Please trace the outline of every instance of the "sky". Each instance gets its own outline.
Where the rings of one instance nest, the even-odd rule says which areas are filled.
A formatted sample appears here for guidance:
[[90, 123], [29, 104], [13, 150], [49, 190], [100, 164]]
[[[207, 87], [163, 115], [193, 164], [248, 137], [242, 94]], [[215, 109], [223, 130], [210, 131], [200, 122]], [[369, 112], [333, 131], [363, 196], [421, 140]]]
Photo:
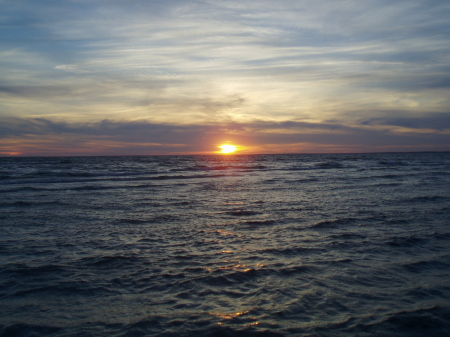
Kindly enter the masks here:
[[432, 0], [238, 0], [125, 0], [0, 0], [0, 156], [211, 154], [217, 152], [222, 144], [239, 145], [240, 153], [326, 153], [424, 151], [450, 151], [450, 1]]

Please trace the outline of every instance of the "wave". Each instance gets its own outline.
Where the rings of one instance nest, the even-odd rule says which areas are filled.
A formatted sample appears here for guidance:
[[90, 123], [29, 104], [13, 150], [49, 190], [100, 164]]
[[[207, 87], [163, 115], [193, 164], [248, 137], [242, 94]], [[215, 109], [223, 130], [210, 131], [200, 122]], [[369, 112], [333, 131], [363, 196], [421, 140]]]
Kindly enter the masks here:
[[406, 237], [396, 237], [386, 243], [390, 246], [397, 247], [407, 247], [420, 246], [426, 244], [428, 240], [427, 238], [415, 236], [410, 236]]
[[70, 204], [58, 201], [17, 201], [13, 202], [6, 202], [4, 203], [0, 202], [0, 208], [11, 208], [9, 207], [20, 208], [36, 207], [45, 206], [66, 206], [70, 205]]
[[386, 161], [382, 160], [384, 161], [379, 161], [379, 164], [383, 166], [407, 166], [408, 164], [402, 161], [398, 161], [394, 160]]
[[315, 273], [317, 269], [311, 266], [284, 266], [284, 265], [279, 268], [271, 268], [267, 267], [259, 268], [254, 268], [248, 267], [241, 270], [231, 268], [229, 269], [220, 269], [212, 271], [210, 275], [202, 276], [195, 279], [195, 283], [201, 283], [210, 286], [218, 287], [239, 285], [240, 287], [244, 287], [247, 283], [252, 284], [258, 279], [265, 279], [273, 277], [291, 277], [299, 275]]
[[[81, 326], [73, 325], [63, 326], [16, 323], [0, 326], [1, 337], [32, 336], [78, 336], [81, 328], [85, 336], [107, 336], [125, 337], [138, 336], [171, 337], [179, 336], [190, 337], [198, 336], [211, 337], [273, 337], [306, 336], [369, 336], [379, 337], [396, 335], [402, 337], [448, 336], [450, 331], [450, 324], [448, 319], [450, 312], [449, 307], [434, 306], [426, 308], [420, 308], [407, 311], [391, 311], [378, 320], [371, 312], [363, 314], [363, 319], [359, 319], [357, 314], [341, 316], [334, 321], [314, 320], [313, 316], [301, 311], [281, 311], [268, 322], [262, 323], [263, 314], [256, 308], [251, 308], [242, 312], [232, 312], [224, 313], [220, 312], [195, 310], [195, 308], [177, 308], [185, 312], [182, 318], [171, 315], [165, 315], [155, 312], [144, 317], [138, 317], [131, 322], [123, 323], [107, 323], [100, 321], [90, 320]], [[282, 325], [290, 316], [297, 317], [297, 323], [291, 323], [286, 327]]]
[[36, 171], [38, 172], [27, 173], [20, 177], [20, 178], [24, 178], [47, 177], [59, 178], [70, 177], [92, 177], [96, 176], [96, 174], [88, 172], [83, 171], [83, 172], [60, 171]]
[[382, 319], [375, 322], [363, 323], [358, 323], [345, 329], [344, 332], [355, 334], [367, 334], [371, 336], [392, 336], [390, 335], [409, 337], [438, 336], [448, 336], [450, 332], [450, 307], [433, 306], [428, 308], [421, 308], [409, 311], [402, 311], [392, 312], [384, 316]]
[[405, 263], [404, 268], [410, 272], [416, 273], [420, 273], [439, 270], [447, 271], [450, 267], [450, 263], [445, 262], [436, 260], [424, 260], [416, 262], [412, 263], [406, 264]]
[[39, 266], [32, 266], [25, 264], [20, 263], [16, 264], [7, 264], [4, 270], [4, 274], [14, 278], [17, 277], [39, 277], [42, 275], [47, 275], [51, 274], [56, 275], [66, 275], [68, 271], [67, 267], [62, 265], [52, 264], [45, 265]]
[[308, 254], [316, 253], [322, 251], [322, 249], [306, 247], [293, 247], [289, 248], [282, 249], [278, 248], [271, 248], [259, 250], [258, 253], [265, 254], [269, 254], [285, 256], [291, 257], [307, 255]]
[[385, 174], [385, 175], [378, 176], [375, 178], [386, 179], [403, 179], [404, 177], [404, 175], [389, 174]]
[[[50, 180], [46, 179], [42, 180], [11, 182], [8, 184], [16, 184], [51, 185], [56, 186], [52, 188], [44, 187], [39, 187], [27, 186], [9, 189], [1, 188], [0, 193], [10, 193], [26, 191], [46, 191], [69, 190], [89, 190], [104, 189], [127, 188], [131, 186], [102, 186], [101, 184], [112, 182], [116, 183], [121, 182], [157, 181], [174, 180], [181, 180], [202, 179], [206, 178], [211, 179], [224, 177], [230, 175], [218, 174], [198, 174], [196, 175], [168, 175], [146, 176], [142, 176], [134, 177], [136, 176], [124, 177], [124, 176], [112, 178], [104, 176], [100, 176], [94, 179], [79, 179], [75, 180], [71, 179], [54, 179]], [[71, 186], [62, 188], [57, 186], [59, 184], [80, 184], [82, 183], [94, 183], [99, 185]]]
[[324, 169], [328, 169], [343, 168], [344, 166], [339, 162], [323, 162], [321, 163], [315, 164], [316, 168]]
[[123, 267], [130, 268], [130, 266], [134, 266], [139, 265], [143, 263], [145, 264], [145, 259], [141, 257], [133, 255], [127, 256], [129, 255], [115, 254], [116, 255], [102, 256], [86, 257], [76, 261], [76, 264], [85, 268], [92, 268], [96, 270], [112, 270], [116, 268], [121, 268]]
[[58, 327], [47, 325], [40, 325], [21, 323], [17, 324], [12, 324], [8, 326], [0, 326], [1, 337], [4, 337], [39, 336], [51, 336], [60, 333], [65, 329]]
[[247, 171], [260, 170], [264, 170], [268, 169], [268, 167], [263, 165], [227, 165], [223, 166], [223, 165], [218, 166], [198, 165], [194, 166], [190, 166], [182, 168], [174, 168], [169, 171], [175, 172], [182, 171], [212, 171], [233, 170], [240, 170]]
[[262, 213], [258, 212], [249, 210], [243, 210], [239, 209], [237, 210], [222, 212], [220, 213], [239, 217], [245, 216], [243, 217], [259, 215]]
[[37, 287], [30, 287], [26, 289], [17, 290], [10, 295], [10, 297], [27, 297], [31, 296], [35, 297], [50, 296], [64, 296], [68, 297], [79, 296], [86, 296], [91, 297], [106, 296], [114, 294], [119, 294], [118, 289], [110, 288], [103, 286], [95, 286], [90, 282], [79, 280], [80, 281], [62, 282], [57, 283], [53, 282], [48, 282], [49, 285]]
[[224, 319], [220, 316], [216, 317], [212, 314], [196, 314], [188, 312], [183, 320], [171, 319], [167, 317], [160, 317], [157, 315], [151, 317], [129, 325], [125, 327], [126, 332], [121, 337], [142, 336], [169, 337], [181, 336], [188, 337], [268, 337], [280, 337], [287, 336], [283, 333], [278, 331], [274, 328], [270, 329], [270, 324], [260, 328], [257, 321], [250, 314], [246, 315], [242, 315], [228, 319]]
[[446, 201], [450, 200], [450, 198], [448, 197], [441, 196], [437, 195], [433, 196], [419, 196], [411, 198], [405, 199], [405, 202], [414, 202], [412, 203], [419, 202], [437, 202]]
[[253, 226], [269, 226], [277, 224], [278, 223], [274, 220], [255, 220], [251, 221], [244, 221], [243, 224]]
[[341, 219], [322, 221], [317, 223], [309, 227], [309, 228], [316, 229], [326, 229], [337, 228], [354, 223], [360, 222], [363, 219], [353, 218], [339, 218]]
[[49, 191], [55, 191], [56, 189], [49, 188], [45, 187], [37, 187], [29, 186], [25, 186], [23, 187], [11, 188], [7, 189], [9, 188], [0, 189], [0, 193], [12, 193], [29, 191], [30, 192]]

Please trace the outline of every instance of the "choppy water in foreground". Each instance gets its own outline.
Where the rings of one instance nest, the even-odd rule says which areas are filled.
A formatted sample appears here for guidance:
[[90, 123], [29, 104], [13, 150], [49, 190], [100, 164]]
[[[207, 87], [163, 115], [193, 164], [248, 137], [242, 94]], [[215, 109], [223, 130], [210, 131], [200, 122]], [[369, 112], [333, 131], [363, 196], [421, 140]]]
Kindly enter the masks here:
[[450, 153], [401, 154], [206, 156], [77, 157], [55, 158], [0, 158], [0, 336], [385, 336], [450, 336]]

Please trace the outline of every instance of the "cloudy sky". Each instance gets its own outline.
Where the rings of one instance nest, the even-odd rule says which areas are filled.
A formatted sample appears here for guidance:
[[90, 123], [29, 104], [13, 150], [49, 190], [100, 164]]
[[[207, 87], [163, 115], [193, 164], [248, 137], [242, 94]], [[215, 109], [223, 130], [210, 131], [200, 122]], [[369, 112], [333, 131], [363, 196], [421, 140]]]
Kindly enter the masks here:
[[243, 153], [383, 152], [390, 151], [450, 151], [450, 2], [438, 0], [248, 0], [40, 0], [0, 0], [0, 155], [95, 155], [213, 153], [224, 143], [239, 144]]

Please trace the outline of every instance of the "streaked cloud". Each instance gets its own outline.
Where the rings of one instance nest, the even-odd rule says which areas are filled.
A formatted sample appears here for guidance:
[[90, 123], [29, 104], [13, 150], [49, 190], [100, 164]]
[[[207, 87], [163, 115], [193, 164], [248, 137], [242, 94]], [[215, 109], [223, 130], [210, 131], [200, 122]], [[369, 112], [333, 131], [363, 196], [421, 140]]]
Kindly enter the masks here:
[[[139, 144], [160, 144], [158, 152], [208, 152], [194, 136], [215, 134], [218, 140], [232, 135], [224, 125], [235, 125], [249, 133], [232, 132], [258, 151], [290, 148], [288, 144], [309, 144], [311, 149], [327, 144], [337, 151], [347, 149], [351, 138], [364, 150], [376, 151], [388, 146], [414, 150], [446, 148], [439, 142], [450, 143], [447, 132], [450, 109], [450, 26], [450, 4], [446, 1], [404, 0], [338, 1], [221, 1], [217, 0], [171, 1], [62, 1], [0, 0], [0, 5], [4, 10], [0, 17], [0, 117], [5, 124], [0, 128], [0, 139], [14, 139], [17, 146], [28, 137], [48, 138], [67, 133], [75, 137], [93, 137], [90, 146], [95, 150], [93, 140], [99, 132], [109, 139], [113, 153], [126, 154], [133, 146], [124, 150], [116, 143], [133, 144], [137, 152], [143, 149]], [[128, 129], [138, 133], [141, 125], [143, 135], [150, 132], [153, 136], [139, 137], [133, 142], [128, 137]], [[166, 134], [173, 135], [175, 143], [164, 141]], [[108, 152], [103, 144], [97, 148], [99, 154]], [[106, 124], [114, 129], [114, 134], [108, 134]], [[174, 151], [170, 144], [184, 144]], [[371, 144], [363, 140], [374, 138]]]
[[[96, 154], [100, 148], [103, 154], [174, 154], [191, 153], [204, 154], [216, 152], [218, 146], [228, 141], [242, 145], [242, 153], [261, 153], [332, 152], [362, 152], [423, 150], [446, 151], [450, 150], [450, 145], [447, 141], [450, 135], [450, 124], [448, 118], [442, 119], [435, 115], [433, 123], [421, 126], [422, 118], [414, 122], [410, 120], [372, 120], [351, 126], [332, 122], [312, 123], [291, 121], [273, 122], [258, 120], [246, 123], [188, 124], [184, 125], [151, 123], [144, 121], [119, 121], [105, 120], [87, 123], [77, 123], [57, 122], [42, 118], [25, 119], [13, 118], [4, 118], [1, 122], [0, 132], [2, 139], [0, 146], [0, 154], [22, 154], [65, 155], [69, 153], [81, 155]], [[426, 121], [433, 121], [432, 117]]]

